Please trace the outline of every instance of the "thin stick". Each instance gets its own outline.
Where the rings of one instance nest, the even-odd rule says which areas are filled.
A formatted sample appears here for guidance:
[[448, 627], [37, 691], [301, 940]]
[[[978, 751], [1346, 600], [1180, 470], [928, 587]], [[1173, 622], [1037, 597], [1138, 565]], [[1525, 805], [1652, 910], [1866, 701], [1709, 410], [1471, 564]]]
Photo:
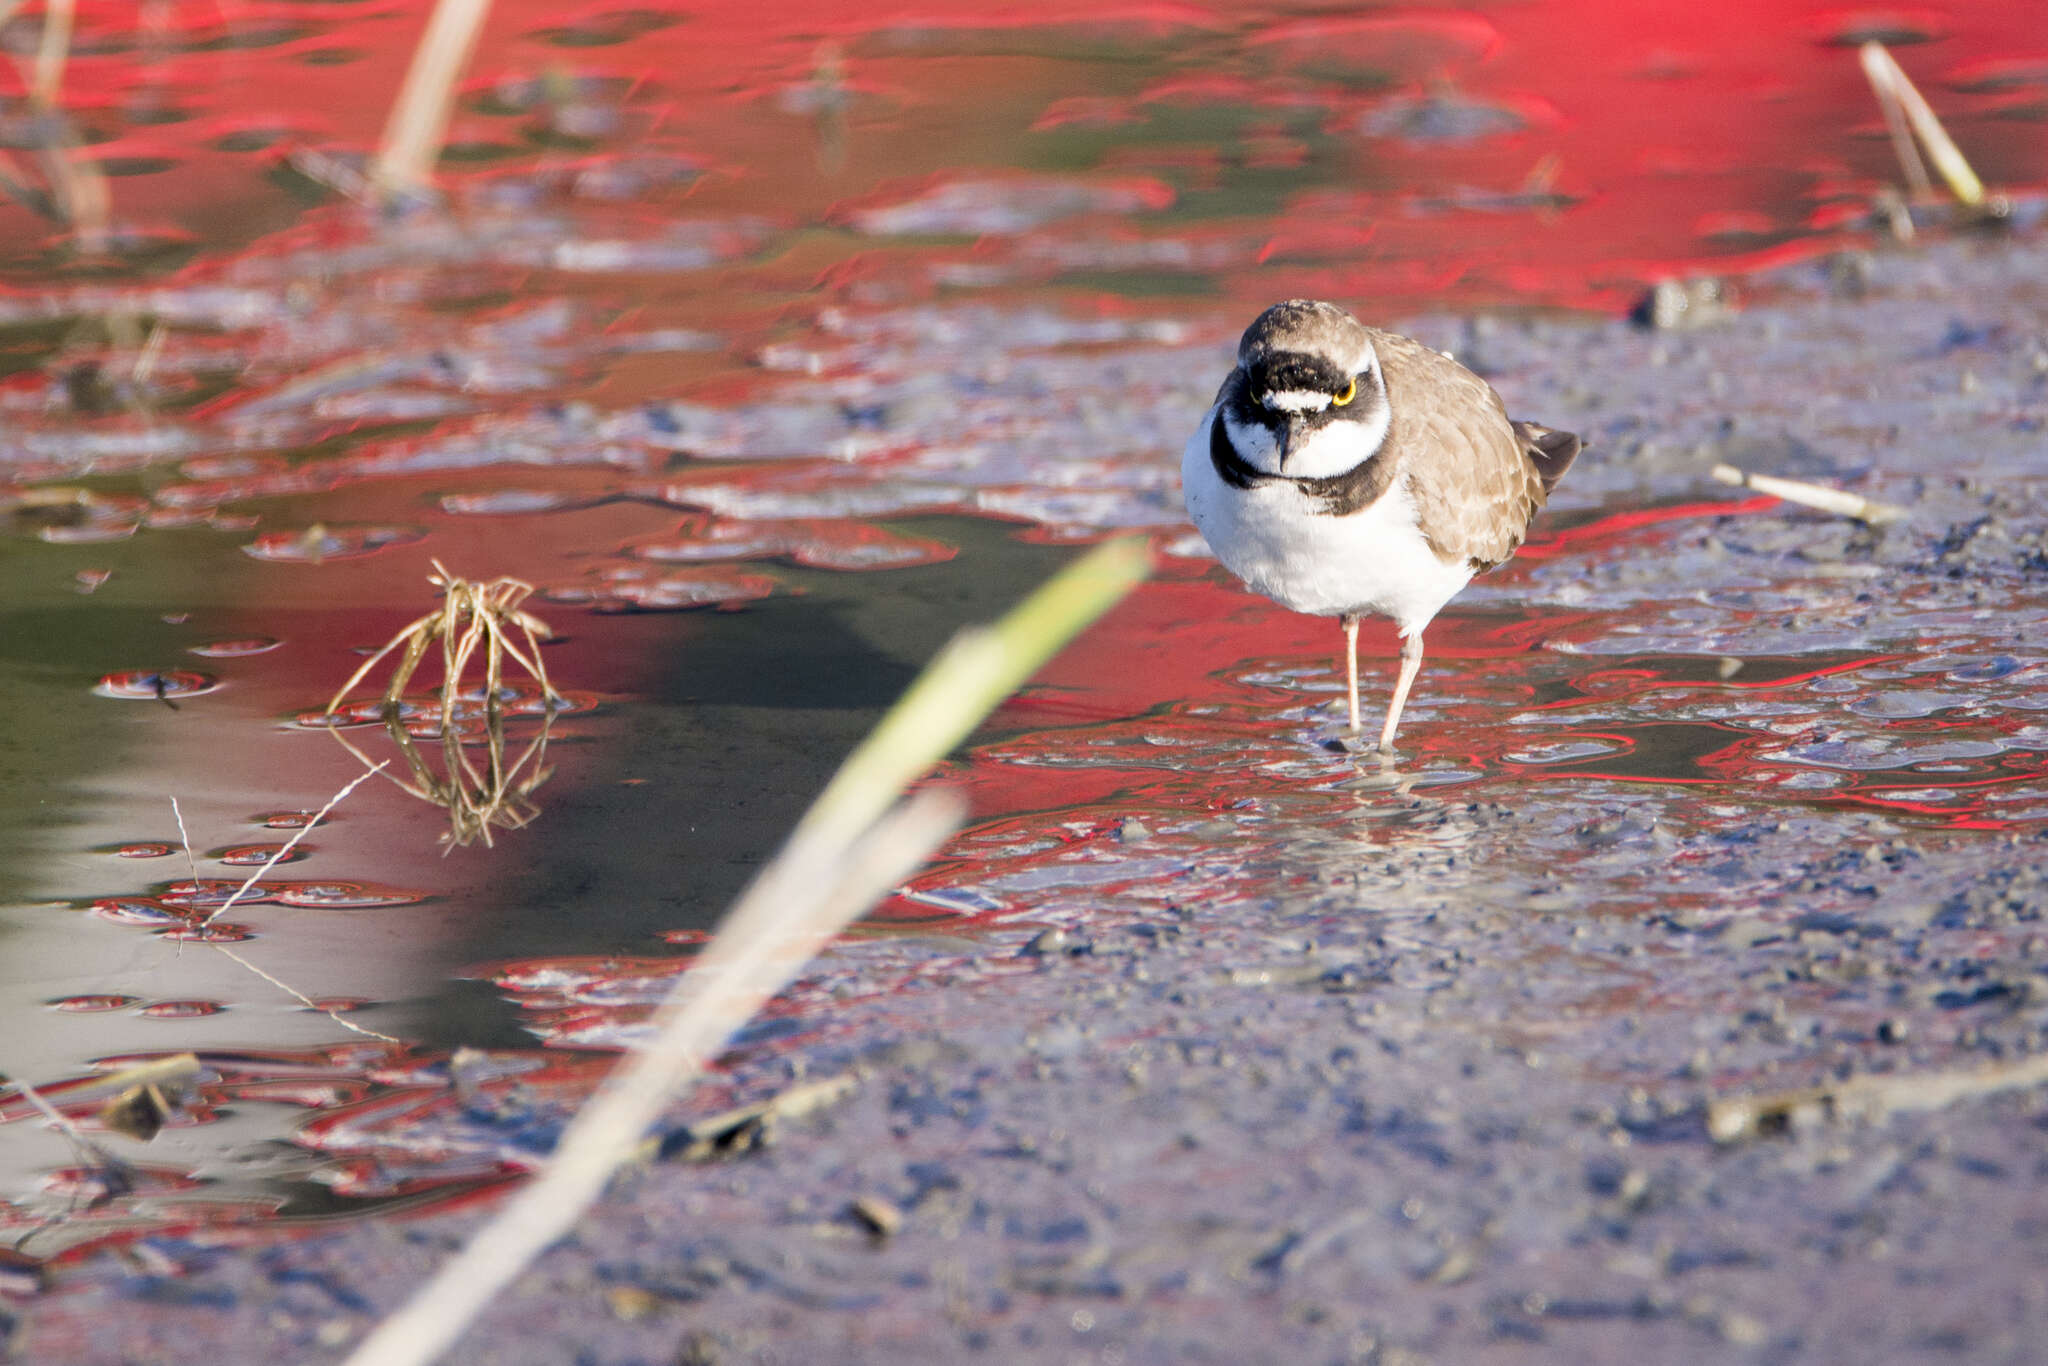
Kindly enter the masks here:
[[442, 613], [436, 612], [406, 627], [397, 633], [382, 647], [367, 659], [336, 692], [327, 707], [328, 714], [333, 715], [352, 689], [368, 675], [373, 668], [402, 643], [412, 642], [423, 639], [438, 627]]
[[[1983, 207], [1986, 196], [1984, 186], [1912, 81], [1882, 44], [1871, 40], [1858, 49], [1861, 65], [1882, 106], [1892, 104], [1910, 125], [1912, 132], [1957, 200], [1971, 208]], [[1917, 169], [1917, 159], [1906, 168], [1910, 180]], [[1923, 171], [1916, 189], [1927, 189]]]
[[98, 1076], [89, 1087], [81, 1088], [95, 1095], [107, 1091], [120, 1091], [143, 1085], [185, 1080], [196, 1076], [200, 1070], [197, 1054], [185, 1052], [125, 1066]]
[[490, 0], [439, 0], [387, 121], [379, 151], [371, 167], [370, 180], [388, 196], [416, 193], [428, 186], [446, 134], [456, 83], [467, 64], [490, 5]]
[[1747, 472], [1726, 464], [1717, 464], [1712, 471], [1713, 478], [1722, 483], [1752, 489], [1765, 494], [1864, 522], [1872, 526], [1903, 520], [1907, 515], [1906, 509], [1822, 485]]
[[42, 28], [30, 91], [31, 99], [40, 109], [49, 110], [56, 106], [60, 97], [73, 28], [75, 0], [45, 0]]
[[233, 894], [200, 923], [202, 928], [211, 924], [241, 899], [258, 881], [281, 861], [326, 815], [358, 786], [387, 766], [392, 761], [385, 759], [367, 771], [357, 775], [336, 792], [306, 825], [302, 827], [274, 852], [266, 862], [254, 871]]
[[169, 799], [180, 834], [182, 847], [187, 859], [189, 876], [196, 889], [199, 879], [199, 875], [193, 850], [177, 797], [172, 794]]
[[287, 993], [309, 1008], [325, 1015], [344, 1028], [365, 1036], [392, 1044], [403, 1044], [403, 1040], [356, 1024], [342, 1017], [338, 1011], [324, 1008], [300, 991], [223, 945], [216, 943], [209, 946], [256, 975]]
[[119, 1165], [118, 1160], [90, 1139], [68, 1118], [42, 1096], [38, 1090], [24, 1079], [16, 1077], [11, 1082], [18, 1094], [25, 1099], [68, 1139], [82, 1150], [111, 1165]]

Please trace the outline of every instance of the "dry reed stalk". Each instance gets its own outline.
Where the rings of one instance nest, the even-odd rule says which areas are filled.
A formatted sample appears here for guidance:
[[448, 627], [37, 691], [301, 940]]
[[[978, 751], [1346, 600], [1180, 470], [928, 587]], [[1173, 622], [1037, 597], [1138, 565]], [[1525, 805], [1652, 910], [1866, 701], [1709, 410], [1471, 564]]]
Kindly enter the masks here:
[[45, 0], [43, 22], [29, 90], [31, 99], [40, 109], [49, 110], [58, 107], [75, 19], [75, 0]]
[[491, 0], [438, 0], [390, 114], [368, 179], [386, 197], [399, 198], [427, 190], [446, 135], [457, 82], [467, 66]]
[[[187, 1052], [125, 1067], [66, 1092], [67, 1101], [75, 1103], [82, 1097], [124, 1092], [134, 1088], [183, 1081], [196, 1075], [199, 1069], [197, 1055]], [[113, 1173], [127, 1172], [129, 1165], [91, 1138], [26, 1080], [14, 1077], [8, 1084], [71, 1143], [75, 1149], [98, 1168]]]
[[[288, 855], [294, 846], [314, 829], [325, 816], [357, 787], [388, 765], [387, 759], [367, 771], [354, 777], [333, 795], [311, 820], [301, 827], [259, 867], [218, 907], [200, 923], [202, 927], [210, 925], [240, 900], [266, 874]], [[179, 821], [182, 840], [185, 834], [181, 815]], [[186, 848], [188, 860], [192, 857], [188, 841]]]
[[1761, 493], [1874, 525], [1880, 525], [1901, 520], [1907, 516], [1906, 509], [1826, 486], [1773, 476], [1749, 473], [1731, 465], [1717, 464], [1712, 471], [1713, 478], [1722, 483], [1752, 489]]
[[449, 1347], [482, 1309], [595, 1201], [614, 1170], [639, 1150], [643, 1136], [674, 1095], [714, 1059], [735, 1030], [800, 971], [805, 962], [956, 830], [964, 810], [955, 794], [929, 789], [897, 805], [897, 796], [1078, 631], [1124, 595], [1145, 573], [1148, 556], [1142, 541], [1127, 540], [1103, 545], [1062, 571], [993, 627], [965, 630], [955, 637], [841, 767], [772, 860], [729, 911], [711, 942], [655, 1013], [652, 1039], [626, 1055], [565, 1131], [549, 1163], [434, 1278], [360, 1344], [344, 1366], [425, 1366]]
[[1872, 40], [1863, 44], [1858, 53], [1862, 67], [1879, 101], [1911, 190], [1923, 194], [1932, 189], [1914, 145], [1916, 139], [1955, 198], [1970, 209], [1988, 208], [1985, 187], [1910, 78], [1882, 44]]
[[[36, 54], [32, 63], [17, 61], [28, 95], [29, 105], [39, 124], [34, 150], [49, 189], [47, 195], [32, 188], [12, 158], [0, 152], [0, 191], [72, 228], [79, 250], [91, 255], [106, 249], [111, 211], [111, 196], [105, 175], [95, 160], [76, 161], [72, 155], [80, 141], [60, 103], [75, 17], [75, 0], [46, 0]], [[16, 6], [11, 4], [0, 10], [0, 23], [10, 16]]]
[[[384, 760], [352, 779], [336, 792], [318, 812], [258, 868], [218, 907], [200, 923], [202, 928], [211, 924], [249, 892], [261, 878], [287, 856], [295, 845], [319, 825], [320, 821], [358, 786], [385, 768], [390, 761]], [[307, 1007], [325, 1014], [335, 1023], [355, 1033], [393, 1044], [404, 1041], [343, 1019], [337, 1011], [323, 1008], [306, 994], [219, 943], [209, 943], [210, 947], [260, 978], [286, 992]], [[194, 887], [199, 881], [196, 860], [177, 798], [172, 795], [171, 802]]]

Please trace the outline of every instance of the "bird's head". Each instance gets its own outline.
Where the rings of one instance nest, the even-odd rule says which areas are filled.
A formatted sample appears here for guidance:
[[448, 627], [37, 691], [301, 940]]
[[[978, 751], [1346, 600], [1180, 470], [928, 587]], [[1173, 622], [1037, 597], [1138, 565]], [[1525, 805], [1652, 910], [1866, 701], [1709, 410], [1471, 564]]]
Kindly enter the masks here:
[[1238, 347], [1238, 367], [1225, 387], [1221, 410], [1230, 440], [1243, 460], [1261, 473], [1298, 478], [1323, 478], [1345, 473], [1376, 454], [1386, 435], [1391, 418], [1383, 376], [1369, 330], [1343, 308], [1323, 301], [1287, 300], [1267, 308], [1245, 332]]

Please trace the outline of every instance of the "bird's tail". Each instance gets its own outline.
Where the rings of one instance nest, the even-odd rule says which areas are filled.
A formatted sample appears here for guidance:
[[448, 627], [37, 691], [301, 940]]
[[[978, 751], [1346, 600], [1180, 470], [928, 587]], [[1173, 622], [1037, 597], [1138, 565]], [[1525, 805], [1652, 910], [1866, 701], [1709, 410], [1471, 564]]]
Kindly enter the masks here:
[[1547, 496], [1570, 467], [1582, 448], [1582, 442], [1576, 434], [1553, 430], [1534, 423], [1519, 421], [1513, 423], [1515, 433], [1521, 441]]

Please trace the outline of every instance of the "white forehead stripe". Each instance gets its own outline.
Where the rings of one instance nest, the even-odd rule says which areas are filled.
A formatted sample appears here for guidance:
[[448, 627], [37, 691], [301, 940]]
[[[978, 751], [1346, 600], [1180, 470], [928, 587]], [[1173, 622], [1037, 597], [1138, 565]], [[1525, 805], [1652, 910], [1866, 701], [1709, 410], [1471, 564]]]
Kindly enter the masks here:
[[1291, 412], [1319, 412], [1328, 407], [1331, 401], [1331, 395], [1313, 390], [1285, 390], [1265, 394], [1260, 397], [1261, 404], [1269, 410]]

